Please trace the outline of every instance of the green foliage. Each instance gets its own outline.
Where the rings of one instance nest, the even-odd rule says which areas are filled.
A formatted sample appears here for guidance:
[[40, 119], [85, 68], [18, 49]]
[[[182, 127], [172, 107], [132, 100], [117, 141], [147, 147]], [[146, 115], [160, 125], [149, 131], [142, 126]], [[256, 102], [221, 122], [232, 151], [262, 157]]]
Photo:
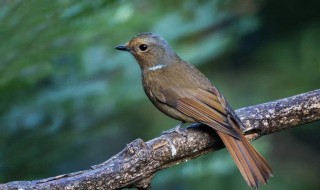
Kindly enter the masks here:
[[[130, 38], [140, 32], [151, 31], [158, 33], [165, 37], [181, 57], [200, 68], [222, 91], [235, 108], [272, 100], [308, 91], [319, 88], [320, 74], [320, 38], [319, 12], [313, 7], [319, 7], [319, 1], [302, 4], [298, 1], [283, 2], [273, 1], [239, 1], [235, 0], [171, 1], [114, 1], [28, 0], [0, 1], [0, 131], [0, 182], [41, 178], [84, 169], [103, 161], [118, 152], [129, 142], [139, 137], [147, 140], [176, 125], [177, 121], [168, 118], [155, 109], [145, 96], [140, 83], [140, 71], [134, 59], [129, 54], [113, 51], [116, 45], [127, 42]], [[276, 175], [265, 189], [300, 189], [305, 186], [312, 190], [319, 186], [318, 178], [320, 165], [306, 160], [320, 155], [319, 146], [312, 139], [319, 139], [319, 133], [315, 131], [316, 123], [310, 131], [305, 127], [268, 137], [263, 141], [259, 140], [255, 145], [270, 159]], [[154, 184], [155, 189], [237, 189], [248, 189], [226, 151], [222, 151], [161, 172], [155, 178]], [[292, 159], [294, 155], [283, 160], [280, 153], [289, 151], [289, 147], [277, 146], [282, 142], [293, 147], [305, 145], [297, 152], [306, 158]], [[310, 137], [298, 142], [300, 132]], [[291, 175], [298, 180], [291, 181]], [[279, 138], [285, 134], [287, 138]]]

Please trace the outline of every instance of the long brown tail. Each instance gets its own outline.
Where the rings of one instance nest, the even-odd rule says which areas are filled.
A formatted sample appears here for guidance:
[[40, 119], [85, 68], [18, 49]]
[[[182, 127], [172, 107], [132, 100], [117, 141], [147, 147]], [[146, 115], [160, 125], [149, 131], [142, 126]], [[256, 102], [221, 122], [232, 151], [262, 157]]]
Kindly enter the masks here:
[[[246, 139], [239, 129], [235, 127], [239, 132], [241, 141], [231, 136], [221, 132], [217, 131], [218, 134], [224, 143], [226, 147], [230, 153], [241, 173], [244, 178], [250, 187], [258, 189], [259, 183], [266, 184], [268, 180], [272, 175], [272, 170], [267, 162], [253, 147]], [[233, 121], [231, 125], [234, 125]]]

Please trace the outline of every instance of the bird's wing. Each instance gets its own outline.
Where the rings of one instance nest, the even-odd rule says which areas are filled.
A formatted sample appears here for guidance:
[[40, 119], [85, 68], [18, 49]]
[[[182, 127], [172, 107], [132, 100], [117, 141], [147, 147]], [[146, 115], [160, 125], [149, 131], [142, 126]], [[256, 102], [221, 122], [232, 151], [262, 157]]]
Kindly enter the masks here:
[[217, 91], [211, 91], [205, 90], [198, 88], [182, 88], [176, 89], [170, 89], [164, 90], [160, 93], [153, 92], [153, 94], [158, 100], [167, 105], [173, 108], [187, 116], [195, 120], [210, 126], [216, 130], [230, 135], [238, 139], [239, 139], [239, 132], [235, 129], [232, 126], [228, 121], [228, 117], [229, 113], [226, 101], [221, 94]]

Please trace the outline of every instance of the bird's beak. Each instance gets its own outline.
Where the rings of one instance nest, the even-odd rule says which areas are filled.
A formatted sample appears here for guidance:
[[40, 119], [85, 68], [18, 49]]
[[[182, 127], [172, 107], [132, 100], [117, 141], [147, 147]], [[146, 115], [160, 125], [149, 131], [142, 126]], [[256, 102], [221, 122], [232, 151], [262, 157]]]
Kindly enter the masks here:
[[130, 49], [125, 45], [119, 45], [115, 47], [115, 49], [123, 51], [130, 51]]

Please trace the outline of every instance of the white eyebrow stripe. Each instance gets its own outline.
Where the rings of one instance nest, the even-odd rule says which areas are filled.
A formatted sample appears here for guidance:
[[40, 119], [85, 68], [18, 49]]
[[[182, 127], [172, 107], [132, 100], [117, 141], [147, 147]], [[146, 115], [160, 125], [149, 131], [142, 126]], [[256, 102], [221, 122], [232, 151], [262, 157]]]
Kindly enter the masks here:
[[167, 66], [163, 64], [158, 64], [160, 65], [156, 65], [148, 68], [149, 71], [153, 71], [164, 68], [165, 67]]

